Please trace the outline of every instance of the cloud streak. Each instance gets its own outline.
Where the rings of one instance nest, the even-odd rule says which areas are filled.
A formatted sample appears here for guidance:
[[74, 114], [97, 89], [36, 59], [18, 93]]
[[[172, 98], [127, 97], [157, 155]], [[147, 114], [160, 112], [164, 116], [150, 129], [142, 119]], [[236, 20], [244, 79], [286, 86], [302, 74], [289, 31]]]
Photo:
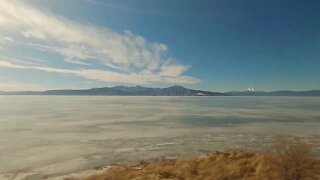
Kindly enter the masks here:
[[23, 69], [35, 70], [50, 73], [56, 73], [68, 75], [76, 76], [99, 81], [106, 82], [119, 82], [131, 84], [147, 84], [155, 82], [184, 83], [193, 83], [196, 79], [186, 76], [173, 77], [167, 76], [161, 76], [146, 72], [140, 73], [132, 73], [126, 74], [109, 71], [105, 71], [93, 69], [77, 69], [79, 70], [67, 69], [56, 68], [41, 66], [34, 66], [22, 65], [9, 62], [4, 60], [0, 60], [0, 68]]
[[[5, 59], [1, 60], [0, 67], [5, 68], [26, 69], [52, 73], [56, 73], [82, 77], [88, 79], [106, 82], [126, 83], [137, 84], [146, 84], [158, 82], [163, 83], [174, 83], [178, 84], [197, 83], [201, 80], [189, 76], [183, 75], [190, 67], [172, 60], [173, 58], [166, 56], [168, 48], [165, 44], [159, 43], [149, 42], [141, 36], [128, 31], [121, 33], [115, 32], [105, 27], [100, 27], [89, 24], [80, 23], [37, 10], [18, 1], [1, 0], [0, 3], [0, 35], [6, 37], [13, 34], [23, 43], [29, 45], [33, 48], [62, 56], [65, 62], [73, 64], [74, 68], [64, 69], [46, 66], [28, 66], [12, 63]], [[80, 65], [88, 65], [97, 63], [102, 64], [101, 69], [80, 69]], [[5, 43], [1, 43], [2, 48], [8, 48]], [[4, 38], [8, 41], [13, 39]]]

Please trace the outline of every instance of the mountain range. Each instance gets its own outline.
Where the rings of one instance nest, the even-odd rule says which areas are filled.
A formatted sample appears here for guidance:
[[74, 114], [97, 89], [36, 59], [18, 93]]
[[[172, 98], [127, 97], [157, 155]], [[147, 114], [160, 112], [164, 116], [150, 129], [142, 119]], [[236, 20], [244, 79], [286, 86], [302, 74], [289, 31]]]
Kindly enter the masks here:
[[68, 95], [101, 96], [320, 96], [320, 90], [304, 91], [275, 91], [269, 92], [261, 91], [257, 91], [249, 88], [247, 91], [234, 91], [222, 93], [220, 92], [215, 92], [199, 90], [189, 89], [182, 86], [174, 85], [176, 86], [172, 86], [165, 88], [152, 88], [140, 86], [131, 87], [127, 86], [121, 86], [107, 87], [78, 90], [69, 89], [61, 90], [34, 91], [26, 91], [8, 92], [4, 92], [0, 91], [0, 95]]
[[274, 91], [270, 92], [260, 91], [239, 91], [227, 92], [224, 94], [231, 96], [320, 96], [320, 90], [302, 91], [291, 91], [285, 90], [287, 91]]
[[139, 86], [132, 87], [126, 86], [118, 86], [110, 87], [96, 88], [80, 90], [58, 90], [36, 91], [29, 91], [9, 92], [0, 92], [0, 94], [5, 95], [83, 95], [106, 96], [226, 96], [226, 94], [217, 92], [206, 91], [189, 89], [181, 86], [176, 85], [171, 87], [163, 88], [151, 88]]

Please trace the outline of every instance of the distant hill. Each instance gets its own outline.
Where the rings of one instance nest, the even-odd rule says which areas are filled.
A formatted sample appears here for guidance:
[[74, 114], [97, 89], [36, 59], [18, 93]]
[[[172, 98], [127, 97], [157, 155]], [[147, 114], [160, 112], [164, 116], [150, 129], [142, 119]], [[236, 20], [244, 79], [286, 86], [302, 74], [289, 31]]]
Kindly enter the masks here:
[[96, 96], [320, 96], [320, 90], [302, 91], [275, 91], [269, 92], [261, 91], [257, 91], [254, 89], [250, 88], [246, 91], [233, 91], [224, 93], [198, 90], [190, 89], [181, 86], [176, 85], [165, 88], [152, 88], [140, 86], [136, 86], [132, 87], [128, 86], [121, 86], [107, 87], [97, 88], [78, 90], [69, 89], [61, 90], [34, 91], [26, 91], [10, 92], [6, 92], [0, 91], [0, 95], [65, 95], [69, 96], [73, 95]]
[[257, 91], [239, 91], [227, 92], [226, 94], [230, 96], [320, 96], [320, 90], [313, 90], [309, 91], [275, 91], [271, 92]]
[[189, 89], [184, 87], [175, 85], [170, 87], [164, 88], [151, 88], [139, 86], [132, 87], [124, 86], [106, 87], [100, 88], [96, 88], [80, 90], [58, 90], [36, 91], [30, 91], [10, 92], [4, 92], [0, 93], [0, 94], [5, 95], [83, 95], [106, 96], [226, 96], [226, 94], [217, 92], [206, 91]]

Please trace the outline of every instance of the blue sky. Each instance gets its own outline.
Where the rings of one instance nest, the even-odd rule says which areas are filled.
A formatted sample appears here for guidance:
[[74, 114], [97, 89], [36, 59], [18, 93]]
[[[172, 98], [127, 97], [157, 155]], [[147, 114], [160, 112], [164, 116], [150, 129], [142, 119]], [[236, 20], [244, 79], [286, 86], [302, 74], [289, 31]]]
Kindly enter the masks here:
[[0, 90], [8, 91], [71, 88], [77, 89], [119, 85], [162, 87], [178, 84], [193, 88], [217, 91], [244, 90], [250, 87], [268, 91], [285, 89], [302, 90], [320, 89], [320, 1], [314, 0], [304, 1], [296, 0], [168, 0], [22, 0], [1, 0], [0, 8]]

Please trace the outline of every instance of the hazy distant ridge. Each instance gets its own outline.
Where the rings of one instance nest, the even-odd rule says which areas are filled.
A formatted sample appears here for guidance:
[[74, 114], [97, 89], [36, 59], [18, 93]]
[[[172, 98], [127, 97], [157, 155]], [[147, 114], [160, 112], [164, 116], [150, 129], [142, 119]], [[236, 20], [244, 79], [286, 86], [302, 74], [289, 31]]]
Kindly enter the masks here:
[[313, 90], [309, 91], [274, 91], [270, 92], [260, 91], [239, 91], [227, 92], [226, 94], [230, 96], [320, 96], [320, 90]]
[[0, 95], [82, 95], [91, 96], [89, 95], [96, 96], [100, 95], [103, 96], [320, 96], [320, 90], [302, 91], [274, 91], [270, 92], [260, 91], [249, 91], [251, 90], [243, 91], [233, 91], [224, 93], [189, 89], [182, 86], [174, 85], [176, 86], [172, 86], [165, 88], [152, 88], [140, 86], [131, 87], [127, 86], [121, 86], [107, 87], [97, 88], [78, 90], [69, 89], [61, 90], [34, 91], [26, 91], [10, 92], [6, 92], [0, 91]]
[[10, 92], [0, 92], [0, 94], [7, 95], [90, 95], [113, 96], [224, 96], [227, 94], [216, 92], [198, 90], [188, 89], [184, 87], [175, 85], [177, 86], [173, 86], [165, 88], [151, 88], [139, 86], [132, 87], [124, 86], [106, 87], [100, 88], [96, 88], [80, 90], [58, 90], [36, 91], [30, 91]]

